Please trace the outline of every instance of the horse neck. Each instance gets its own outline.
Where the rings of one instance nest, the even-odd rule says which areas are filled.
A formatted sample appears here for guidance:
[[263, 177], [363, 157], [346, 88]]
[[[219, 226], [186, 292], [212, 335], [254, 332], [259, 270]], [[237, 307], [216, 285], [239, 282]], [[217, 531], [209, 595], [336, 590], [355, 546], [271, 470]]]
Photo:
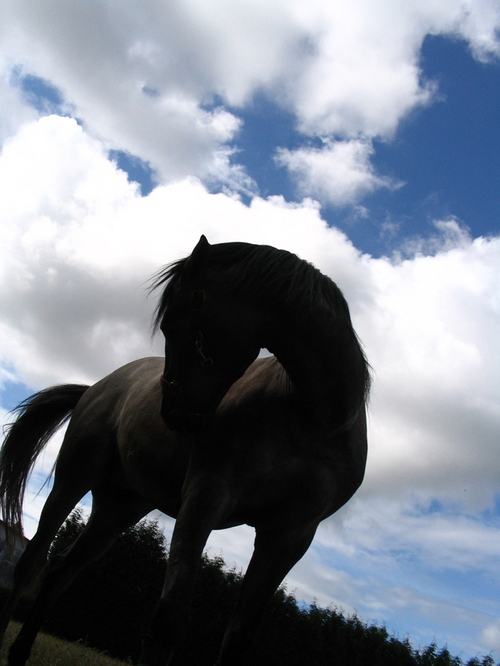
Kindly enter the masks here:
[[278, 359], [289, 375], [296, 395], [312, 416], [327, 432], [334, 432], [351, 424], [364, 404], [365, 394], [365, 376], [366, 368], [364, 358], [350, 323], [326, 318], [322, 321], [303, 321], [275, 329], [272, 344], [267, 347]]

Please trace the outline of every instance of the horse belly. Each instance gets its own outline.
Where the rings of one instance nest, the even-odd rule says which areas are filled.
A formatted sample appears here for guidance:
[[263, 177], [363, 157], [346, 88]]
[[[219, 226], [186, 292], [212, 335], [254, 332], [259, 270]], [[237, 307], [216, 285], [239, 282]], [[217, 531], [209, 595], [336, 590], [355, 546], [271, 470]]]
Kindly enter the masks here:
[[136, 412], [136, 417], [128, 420], [126, 425], [119, 433], [118, 445], [124, 478], [133, 490], [149, 501], [158, 509], [172, 517], [177, 516], [181, 503], [181, 493], [188, 467], [190, 450], [189, 442], [183, 441], [183, 437], [168, 430], [159, 416], [157, 418], [144, 420], [146, 412]]
[[253, 526], [265, 524], [283, 526], [288, 522], [301, 522], [308, 523], [326, 514], [334, 501], [335, 479], [331, 469], [314, 455], [314, 446], [310, 440], [306, 446], [296, 441], [297, 431], [290, 433], [287, 429], [271, 432], [269, 427], [262, 431], [255, 422], [255, 412], [248, 422], [243, 413], [235, 431], [226, 427], [212, 430], [209, 441], [198, 447], [195, 456], [196, 462], [193, 468], [204, 472], [208, 479], [217, 477], [219, 486], [231, 496], [230, 509], [225, 519], [218, 527], [224, 528], [244, 523]]

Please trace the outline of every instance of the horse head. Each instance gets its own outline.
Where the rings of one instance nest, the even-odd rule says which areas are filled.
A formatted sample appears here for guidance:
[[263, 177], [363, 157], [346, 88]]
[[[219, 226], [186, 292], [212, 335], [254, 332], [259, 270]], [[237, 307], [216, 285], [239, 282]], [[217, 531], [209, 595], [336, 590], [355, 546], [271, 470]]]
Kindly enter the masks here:
[[203, 235], [192, 253], [186, 260], [177, 264], [177, 270], [169, 277], [168, 292], [159, 326], [165, 338], [165, 366], [161, 380], [162, 392], [161, 415], [169, 429], [179, 431], [196, 431], [208, 425], [222, 399], [232, 384], [241, 377], [261, 350], [255, 339], [255, 322], [248, 310], [240, 303], [231, 301], [224, 287], [224, 281], [220, 271], [210, 269], [210, 245]]

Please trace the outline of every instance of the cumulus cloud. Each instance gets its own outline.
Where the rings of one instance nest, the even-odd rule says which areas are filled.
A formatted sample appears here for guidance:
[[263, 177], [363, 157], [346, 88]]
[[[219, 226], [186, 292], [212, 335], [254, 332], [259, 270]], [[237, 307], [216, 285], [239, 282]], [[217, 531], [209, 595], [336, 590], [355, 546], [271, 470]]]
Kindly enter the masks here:
[[[85, 121], [86, 126], [110, 148], [124, 150], [153, 165], [163, 179], [175, 179], [191, 173], [204, 174], [212, 163], [213, 153], [233, 137], [239, 126], [239, 120], [220, 106], [209, 110], [202, 108], [206, 91], [189, 89], [193, 78], [183, 70], [184, 84], [180, 80], [183, 64], [171, 64], [179, 53], [165, 52], [164, 44], [177, 48], [168, 31], [161, 39], [156, 29], [167, 26], [176, 34], [175, 15], [162, 15], [159, 27], [154, 25], [154, 10], [148, 23], [151, 39], [142, 34], [145, 27], [142, 21], [136, 21], [136, 13], [130, 5], [116, 13], [104, 3], [68, 8], [65, 2], [55, 2], [50, 8], [44, 5], [33, 7], [20, 3], [8, 3], [3, 8], [2, 48], [24, 73], [39, 76], [57, 86], [66, 102], [74, 107], [74, 113]], [[154, 72], [160, 67], [163, 73], [160, 81]]]
[[[141, 197], [138, 190], [107, 156], [100, 143], [93, 139], [73, 119], [50, 115], [22, 128], [4, 147], [0, 160], [0, 177], [5, 186], [5, 194], [0, 202], [2, 238], [0, 270], [2, 315], [1, 331], [3, 360], [14, 364], [26, 382], [35, 387], [69, 378], [93, 380], [128, 360], [151, 352], [147, 322], [154, 303], [146, 300], [145, 282], [158, 267], [188, 253], [202, 233], [206, 233], [212, 242], [237, 239], [281, 245], [284, 238], [291, 250], [306, 251], [315, 246], [314, 233], [327, 234], [327, 226], [320, 218], [318, 206], [310, 201], [289, 206], [280, 196], [266, 201], [255, 197], [248, 208], [236, 198], [220, 194], [211, 196], [199, 181], [190, 179], [156, 188], [148, 197]], [[340, 232], [330, 231], [328, 236], [344, 240], [335, 253], [357, 256], [357, 252]]]
[[419, 51], [426, 34], [452, 34], [468, 41], [474, 52], [483, 58], [499, 54], [498, 31], [500, 12], [496, 3], [491, 0], [480, 2], [450, 3], [445, 0], [404, 3], [390, 1], [376, 4], [359, 0], [347, 4], [340, 1], [326, 2], [315, 0], [307, 3], [293, 2], [293, 9], [302, 25], [309, 31], [314, 48], [309, 64], [293, 82], [289, 82], [289, 94], [295, 106], [301, 127], [308, 134], [323, 136], [329, 134], [355, 137], [361, 133], [369, 137], [391, 135], [402, 118], [414, 107], [431, 102], [435, 89], [433, 83], [421, 80], [419, 65]]
[[370, 158], [374, 151], [371, 142], [364, 140], [338, 141], [334, 142], [326, 140], [321, 148], [300, 148], [296, 150], [279, 149], [276, 158], [278, 164], [288, 169], [296, 182], [299, 193], [303, 196], [310, 196], [328, 204], [337, 205], [353, 204], [364, 195], [382, 187], [393, 189], [401, 185], [389, 178], [378, 176], [370, 162]]
[[376, 443], [372, 460], [373, 478], [378, 487], [399, 492], [406, 484], [438, 493], [451, 491], [471, 501], [490, 502], [498, 487], [498, 468], [490, 462], [496, 457], [500, 418], [500, 396], [495, 378], [497, 370], [496, 332], [499, 318], [498, 292], [500, 257], [499, 238], [466, 240], [459, 234], [457, 247], [449, 249], [449, 238], [446, 234], [442, 244], [447, 247], [433, 256], [419, 256], [393, 265], [383, 259], [372, 261], [372, 284], [377, 314], [376, 321], [370, 317], [360, 326], [369, 328], [367, 347], [374, 366], [379, 389], [374, 393], [372, 426]]
[[[220, 169], [222, 147], [230, 142], [240, 127], [239, 119], [223, 107], [212, 104], [217, 94], [230, 104], [242, 104], [256, 87], [274, 79], [279, 63], [294, 60], [295, 32], [299, 30], [282, 17], [279, 4], [273, 9], [268, 6], [236, 7], [230, 3], [221, 2], [207, 11], [203, 2], [171, 3], [149, 2], [147, 11], [138, 12], [133, 3], [123, 3], [118, 7], [105, 2], [68, 8], [66, 2], [56, 1], [49, 7], [42, 5], [34, 7], [22, 1], [4, 4], [2, 44], [12, 61], [26, 73], [42, 77], [55, 85], [89, 130], [110, 148], [126, 151], [151, 164], [162, 180], [166, 181], [191, 175], [227, 177], [232, 187], [240, 182], [241, 167]], [[244, 26], [247, 38], [241, 39], [234, 23]]]
[[[475, 56], [484, 60], [499, 53], [498, 29], [500, 18], [497, 2], [486, 0], [454, 4], [445, 0], [408, 3], [389, 1], [375, 4], [361, 0], [346, 3], [309, 0], [239, 3], [216, 0], [207, 11], [206, 3], [195, 0], [165, 3], [152, 0], [140, 12], [132, 2], [69, 5], [62, 0], [34, 5], [26, 0], [9, 0], [2, 4], [0, 39], [5, 58], [2, 64], [5, 79], [14, 68], [22, 73], [41, 77], [57, 88], [65, 104], [107, 148], [125, 151], [151, 165], [162, 182], [194, 176], [209, 180], [215, 175], [233, 191], [255, 191], [242, 166], [227, 158], [242, 123], [237, 113], [260, 91], [295, 115], [297, 126], [305, 136], [328, 138], [321, 151], [282, 152], [282, 161], [307, 184], [307, 174], [324, 166], [336, 173], [343, 162], [347, 177], [332, 188], [326, 171], [321, 177], [327, 190], [320, 194], [336, 193], [335, 200], [349, 201], [389, 182], [369, 169], [370, 139], [392, 136], [402, 118], [417, 106], [431, 102], [435, 93], [435, 83], [422, 80], [418, 54], [426, 34], [452, 34], [468, 41]], [[33, 112], [19, 100], [19, 92], [8, 90], [7, 98], [27, 116]], [[10, 119], [3, 132], [15, 131], [17, 125], [9, 127]], [[330, 142], [349, 139], [345, 145]]]
[[[114, 357], [113, 348], [135, 348], [133, 299], [141, 278], [140, 268], [129, 266], [120, 241], [126, 232], [127, 220], [120, 220], [120, 209], [139, 198], [136, 187], [128, 183], [126, 176], [107, 160], [103, 148], [84, 133], [74, 120], [52, 116], [25, 127], [5, 145], [0, 160], [0, 177], [5, 188], [0, 204], [2, 236], [0, 271], [2, 309], [1, 330], [3, 363], [14, 363], [23, 375], [23, 380], [36, 386], [39, 372], [46, 382], [50, 366], [61, 368], [50, 377], [49, 383], [60, 379], [63, 373], [80, 375], [82, 365], [78, 369], [70, 358], [87, 359], [87, 368], [93, 364], [89, 357], [96, 355], [92, 345], [101, 342]], [[125, 320], [130, 326], [107, 344], [102, 316], [113, 321], [118, 328]], [[98, 224], [109, 215], [108, 234], [100, 234]], [[121, 299], [119, 286], [132, 293]], [[87, 230], [86, 239], [81, 236], [82, 224]], [[32, 361], [40, 354], [40, 366]], [[141, 303], [135, 307], [141, 312]]]

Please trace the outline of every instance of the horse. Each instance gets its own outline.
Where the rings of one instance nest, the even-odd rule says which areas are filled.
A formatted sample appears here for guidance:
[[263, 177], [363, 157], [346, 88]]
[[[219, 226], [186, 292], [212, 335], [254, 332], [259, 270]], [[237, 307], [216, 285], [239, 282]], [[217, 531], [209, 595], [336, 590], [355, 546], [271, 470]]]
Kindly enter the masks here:
[[[2, 636], [21, 593], [46, 562], [48, 550], [59, 527], [83, 496], [92, 492], [92, 510], [84, 531], [63, 554], [52, 560], [36, 600], [9, 653], [8, 666], [24, 666], [48, 608], [86, 565], [100, 557], [121, 533], [156, 508], [175, 519], [164, 586], [142, 645], [140, 666], [168, 666], [185, 632], [198, 569], [206, 541], [212, 530], [247, 524], [255, 528], [254, 550], [218, 655], [218, 666], [239, 666], [248, 660], [266, 606], [285, 576], [309, 548], [319, 524], [347, 502], [363, 481], [367, 454], [366, 409], [371, 371], [351, 322], [348, 306], [336, 283], [308, 263], [281, 249], [244, 243], [209, 244], [203, 235], [190, 256], [166, 267], [154, 276], [151, 289], [162, 289], [152, 325], [165, 337], [165, 357], [144, 358], [125, 365], [90, 387], [72, 384], [47, 388], [20, 403], [17, 420], [9, 427], [0, 455], [0, 489], [2, 516], [11, 530], [20, 525], [23, 496], [30, 471], [47, 442], [64, 421], [71, 419], [55, 465], [53, 486], [41, 513], [38, 528], [16, 567], [12, 589], [0, 617]], [[259, 353], [263, 347], [272, 354], [264, 358]]]

